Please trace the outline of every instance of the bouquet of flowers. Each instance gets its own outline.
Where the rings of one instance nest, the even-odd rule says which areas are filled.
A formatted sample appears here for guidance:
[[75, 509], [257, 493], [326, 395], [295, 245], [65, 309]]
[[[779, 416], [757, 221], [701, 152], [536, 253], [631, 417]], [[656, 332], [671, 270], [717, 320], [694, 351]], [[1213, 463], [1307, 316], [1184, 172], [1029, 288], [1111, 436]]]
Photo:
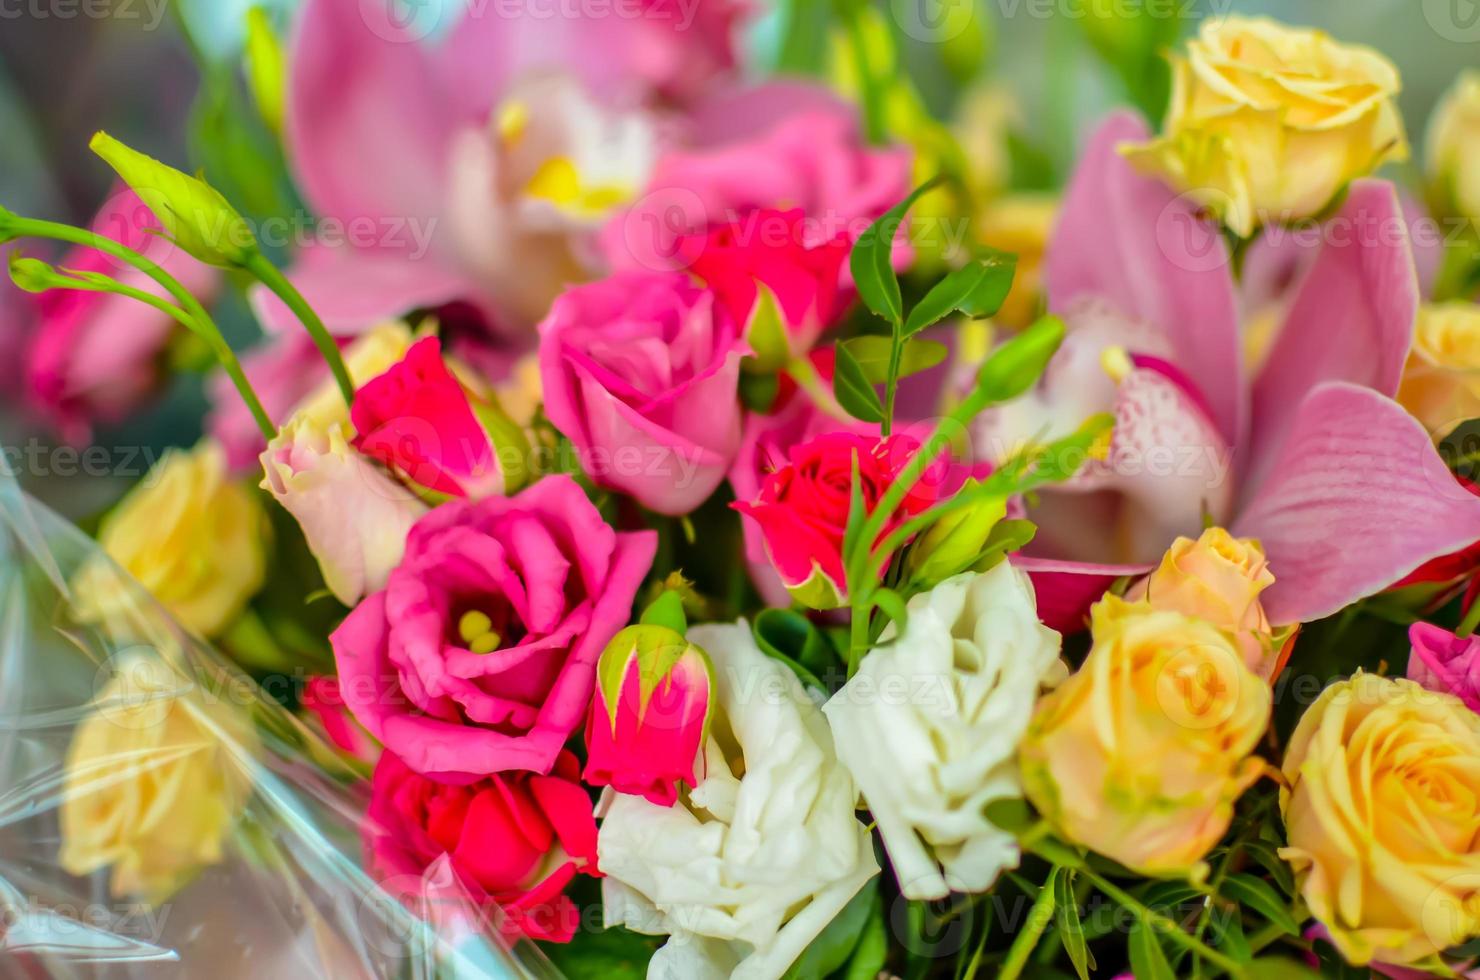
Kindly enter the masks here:
[[[190, 350], [217, 366], [205, 438], [162, 458], [69, 563], [32, 551], [58, 602], [43, 620], [60, 635], [103, 638], [89, 659], [95, 688], [48, 722], [59, 752], [14, 769], [42, 879], [161, 908], [251, 869], [273, 902], [331, 910], [298, 935], [316, 973], [682, 978], [1448, 976], [1474, 969], [1480, 929], [1480, 490], [1471, 479], [1480, 412], [1479, 86], [1462, 78], [1430, 128], [1424, 200], [1373, 173], [1409, 155], [1394, 66], [1379, 52], [1264, 19], [1212, 18], [1174, 46], [1156, 16], [1096, 14], [1085, 27], [1136, 103], [1099, 121], [1062, 189], [1015, 130], [1000, 87], [969, 94], [954, 127], [929, 114], [889, 21], [862, 0], [784, 4], [780, 66], [813, 79], [746, 80], [733, 35], [752, 10], [727, 0], [462, 10], [351, 0], [304, 0], [287, 30], [252, 12], [244, 77], [258, 167], [283, 170], [316, 218], [314, 239], [284, 252], [237, 196], [249, 161], [192, 176], [99, 132], [91, 146], [122, 182], [91, 231], [0, 210], [12, 279], [36, 297], [31, 393], [73, 437], [136, 406]], [[266, 339], [239, 359], [212, 316], [223, 283], [245, 289]], [[967, 13], [940, 44], [946, 66], [970, 76], [983, 14]], [[241, 668], [262, 690], [238, 702], [208, 696]], [[392, 925], [412, 959], [366, 953]], [[341, 913], [374, 897], [371, 923]], [[285, 841], [317, 841], [318, 865]]]

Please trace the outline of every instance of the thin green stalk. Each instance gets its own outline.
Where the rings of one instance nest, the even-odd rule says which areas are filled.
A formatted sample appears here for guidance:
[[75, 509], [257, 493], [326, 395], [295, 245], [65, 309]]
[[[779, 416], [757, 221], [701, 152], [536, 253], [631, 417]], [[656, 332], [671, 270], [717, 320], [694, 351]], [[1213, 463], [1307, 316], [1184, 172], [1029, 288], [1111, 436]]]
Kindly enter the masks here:
[[111, 256], [143, 272], [155, 281], [175, 299], [188, 318], [187, 326], [204, 339], [245, 402], [259, 428], [269, 440], [275, 436], [276, 428], [248, 381], [235, 354], [210, 315], [188, 289], [156, 263], [137, 252], [113, 240], [86, 230], [59, 223], [6, 214], [0, 231], [9, 230], [11, 237], [30, 237], [57, 240], [95, 249]]
[[320, 353], [327, 363], [346, 404], [352, 404], [354, 396], [354, 385], [348, 373], [338, 346], [320, 318], [297, 289], [260, 251], [254, 251], [244, 267], [283, 301], [306, 328]]
[[1016, 980], [1026, 965], [1029, 957], [1038, 944], [1051, 921], [1055, 910], [1054, 886], [1057, 877], [1063, 870], [1056, 864], [1048, 876], [1027, 916], [1023, 929], [1014, 940], [998, 974], [999, 980]]
[[870, 144], [879, 145], [885, 142], [886, 129], [884, 117], [882, 92], [868, 59], [867, 41], [858, 0], [836, 0], [835, 8], [843, 24], [859, 82], [866, 137]]
[[1186, 933], [1176, 923], [1151, 909], [1086, 865], [1077, 872], [1092, 882], [1097, 889], [1123, 906], [1132, 909], [1144, 923], [1151, 926], [1185, 949], [1215, 965], [1233, 977], [1245, 977], [1243, 965]]
[[882, 435], [888, 436], [891, 432], [895, 409], [896, 397], [903, 346], [902, 329], [899, 324], [894, 324], [893, 329], [886, 387], [886, 403], [884, 419], [881, 428]]

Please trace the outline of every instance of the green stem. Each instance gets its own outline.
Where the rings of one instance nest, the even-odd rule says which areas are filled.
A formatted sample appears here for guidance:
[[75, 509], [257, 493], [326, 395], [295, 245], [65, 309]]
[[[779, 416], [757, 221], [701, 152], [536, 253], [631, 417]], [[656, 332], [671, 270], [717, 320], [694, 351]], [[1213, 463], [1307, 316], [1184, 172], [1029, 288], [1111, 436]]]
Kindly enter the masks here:
[[1014, 940], [998, 974], [999, 980], [1016, 980], [1052, 919], [1055, 909], [1054, 884], [1062, 869], [1056, 865], [1049, 874], [1028, 914], [1023, 930]]
[[306, 328], [320, 353], [327, 363], [346, 404], [352, 404], [355, 390], [336, 342], [320, 318], [297, 289], [260, 251], [254, 251], [243, 267], [283, 301]]
[[879, 82], [871, 69], [868, 54], [860, 3], [856, 0], [836, 0], [835, 6], [848, 38], [850, 51], [858, 77], [867, 139], [870, 144], [880, 145], [885, 142], [886, 130], [883, 112], [883, 100]]
[[1098, 890], [1123, 906], [1132, 909], [1144, 923], [1151, 926], [1185, 949], [1215, 965], [1233, 977], [1244, 977], [1244, 967], [1236, 961], [1186, 933], [1174, 922], [1151, 909], [1086, 865], [1078, 870], [1079, 874], [1091, 881]]
[[209, 314], [192, 293], [156, 263], [137, 252], [113, 240], [86, 230], [59, 223], [5, 214], [0, 225], [0, 237], [32, 237], [62, 241], [91, 248], [109, 255], [143, 272], [165, 289], [179, 304], [187, 318], [186, 325], [204, 339], [243, 399], [262, 433], [270, 440], [276, 435], [276, 428], [251, 386], [234, 352]]
[[891, 432], [895, 409], [896, 396], [903, 345], [902, 326], [896, 323], [893, 327], [886, 382], [886, 402], [885, 413], [881, 428], [881, 435], [888, 436]]

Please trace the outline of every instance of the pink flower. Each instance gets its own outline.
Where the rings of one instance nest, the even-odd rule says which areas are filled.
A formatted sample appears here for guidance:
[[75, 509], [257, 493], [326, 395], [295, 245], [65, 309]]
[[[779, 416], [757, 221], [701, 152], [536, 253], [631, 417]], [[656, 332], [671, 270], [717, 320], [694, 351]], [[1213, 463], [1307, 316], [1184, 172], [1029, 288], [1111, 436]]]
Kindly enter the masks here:
[[590, 799], [578, 781], [578, 762], [570, 752], [559, 752], [549, 775], [521, 772], [493, 775], [467, 785], [446, 785], [419, 775], [390, 752], [383, 752], [372, 776], [372, 795], [363, 832], [372, 871], [388, 891], [414, 905], [438, 862], [446, 858], [474, 901], [501, 908], [499, 931], [509, 941], [522, 936], [545, 941], [569, 942], [579, 923], [577, 909], [564, 891], [578, 872], [597, 876], [597, 831]]
[[338, 749], [364, 762], [375, 763], [381, 754], [380, 746], [354, 719], [347, 709], [336, 677], [329, 675], [317, 675], [307, 679], [301, 697], [301, 704], [326, 739]]
[[741, 359], [748, 351], [735, 323], [713, 294], [679, 273], [625, 273], [562, 294], [540, 328], [540, 367], [548, 419], [574, 443], [586, 473], [599, 483], [628, 494], [653, 511], [673, 515], [691, 512], [714, 491], [731, 463], [740, 439], [740, 409], [737, 393]]
[[1239, 537], [1260, 540], [1276, 581], [1260, 599], [1275, 626], [1317, 620], [1392, 584], [1432, 560], [1480, 540], [1480, 500], [1455, 483], [1423, 427], [1393, 400], [1412, 338], [1419, 296], [1406, 219], [1392, 185], [1374, 179], [1353, 182], [1339, 209], [1325, 221], [1283, 308], [1282, 322], [1258, 366], [1244, 364], [1240, 312], [1227, 245], [1193, 204], [1156, 180], [1135, 173], [1118, 147], [1147, 138], [1142, 121], [1119, 113], [1099, 128], [1066, 192], [1045, 265], [1049, 309], [1065, 318], [1067, 338], [1030, 396], [981, 417], [974, 436], [985, 458], [995, 461], [1022, 438], [1046, 438], [1070, 430], [1093, 412], [1112, 411], [1118, 420], [1105, 460], [1090, 461], [1072, 481], [1042, 491], [1039, 535], [1020, 564], [1033, 575], [1044, 620], [1061, 629], [1082, 625], [1084, 609], [1118, 576], [1142, 574], [1178, 535], [1195, 535], [1209, 518]]
[[[737, 501], [753, 501], [759, 496], [763, 485], [772, 473], [785, 466], [792, 448], [829, 432], [849, 432], [864, 437], [877, 436], [878, 427], [849, 418], [838, 418], [822, 410], [806, 392], [792, 385], [787, 377], [782, 378], [783, 389], [770, 413], [751, 412], [746, 414], [740, 446], [727, 478]], [[790, 593], [767, 557], [764, 533], [757, 521], [741, 520], [746, 559], [752, 580], [768, 606], [790, 606]], [[829, 349], [816, 352], [812, 360], [826, 362], [819, 365], [819, 373], [828, 378], [831, 374]]]
[[[68, 441], [87, 441], [93, 421], [115, 422], [140, 407], [162, 382], [166, 346], [181, 326], [168, 315], [136, 300], [107, 293], [55, 289], [35, 296], [37, 315], [36, 333], [26, 354], [26, 371], [30, 400], [53, 420]], [[219, 285], [220, 273], [190, 257], [156, 232], [162, 231], [155, 216], [132, 191], [122, 190], [109, 197], [95, 218], [93, 231], [142, 253], [202, 300], [208, 301]], [[169, 298], [165, 290], [144, 274], [94, 249], [77, 247], [56, 263], [61, 269], [104, 274], [155, 296]]]
[[518, 430], [495, 405], [472, 396], [449, 370], [442, 357], [438, 338], [428, 336], [412, 345], [401, 361], [357, 390], [350, 412], [356, 432], [355, 447], [422, 487], [450, 497], [480, 497], [506, 493], [517, 489], [526, 472], [528, 448]]
[[712, 690], [711, 667], [706, 653], [669, 627], [645, 624], [626, 627], [609, 643], [598, 664], [598, 683], [586, 731], [588, 761], [583, 777], [594, 786], [612, 785], [619, 792], [641, 796], [658, 805], [671, 806], [677, 800], [677, 782], [697, 786], [696, 765], [705, 735]]
[[1473, 711], [1480, 712], [1480, 636], [1460, 637], [1433, 624], [1418, 622], [1410, 626], [1409, 637], [1412, 648], [1407, 671], [1408, 678], [1433, 691], [1451, 694], [1462, 699]]
[[[804, 244], [816, 246], [840, 237], [850, 244], [878, 217], [909, 194], [911, 177], [911, 153], [903, 148], [871, 149], [860, 136], [852, 107], [829, 104], [803, 89], [785, 110], [743, 95], [727, 106], [722, 100], [705, 112], [710, 119], [725, 113], [731, 132], [741, 130], [748, 115], [757, 116], [753, 130], [741, 136], [670, 153], [660, 158], [645, 195], [629, 212], [613, 219], [601, 236], [604, 250], [615, 268], [664, 269], [682, 267], [687, 259], [680, 246], [684, 236], [704, 233], [710, 226], [736, 223], [757, 210], [794, 209], [804, 215]], [[702, 115], [694, 129], [702, 136], [706, 127]]]
[[[764, 539], [766, 552], [785, 586], [799, 602], [814, 608], [830, 608], [845, 604], [850, 593], [843, 562], [843, 539], [848, 516], [855, 458], [865, 513], [872, 514], [890, 484], [920, 445], [910, 436], [879, 437], [834, 430], [789, 449], [787, 463], [766, 478], [756, 499], [734, 503], [735, 508], [755, 521]], [[923, 510], [933, 501], [932, 481], [925, 478], [906, 497], [900, 513], [891, 516], [884, 530], [886, 534], [908, 516]]]
[[[695, 101], [735, 64], [731, 27], [747, 6], [734, 0], [646, 0], [639, 16], [613, 16], [609, 6], [574, 5], [560, 17], [538, 4], [463, 4], [446, 31], [431, 31], [442, 17], [427, 9], [409, 19], [392, 0], [308, 0], [299, 7], [289, 49], [284, 138], [295, 181], [312, 210], [343, 244], [308, 249], [289, 275], [335, 333], [353, 332], [393, 316], [458, 300], [475, 303], [495, 321], [523, 329], [539, 319], [564, 282], [591, 274], [584, 261], [596, 224], [549, 207], [548, 188], [569, 183], [543, 179], [574, 163], [580, 184], [637, 194], [647, 179], [646, 167], [619, 165], [621, 182], [607, 181], [612, 146], [632, 143], [604, 138], [623, 119], [647, 119], [649, 106]], [[286, 307], [258, 291], [260, 315], [275, 325], [291, 322]], [[579, 95], [585, 107], [548, 94], [554, 85]]]
[[[678, 248], [692, 273], [705, 281], [742, 327], [749, 344], [763, 360], [779, 366], [791, 357], [806, 354], [841, 310], [839, 279], [851, 247], [849, 238], [841, 233], [816, 241], [810, 239], [803, 211], [763, 209], [679, 241]], [[770, 302], [760, 302], [762, 289], [768, 290]]]
[[653, 532], [615, 533], [570, 477], [550, 475], [515, 497], [444, 503], [421, 519], [408, 535], [404, 560], [391, 574], [386, 588], [362, 600], [331, 637], [346, 702], [358, 720], [413, 769], [436, 778], [465, 782], [481, 775], [513, 769], [549, 770], [566, 738], [583, 720], [592, 695], [596, 662], [604, 645], [628, 620], [633, 599], [656, 550]]

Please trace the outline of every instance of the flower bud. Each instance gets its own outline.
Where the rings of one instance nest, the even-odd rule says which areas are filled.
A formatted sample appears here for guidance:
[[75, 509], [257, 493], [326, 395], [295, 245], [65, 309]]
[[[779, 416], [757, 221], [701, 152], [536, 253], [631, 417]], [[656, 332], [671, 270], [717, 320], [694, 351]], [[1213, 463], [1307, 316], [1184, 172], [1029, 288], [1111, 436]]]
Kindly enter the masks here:
[[177, 170], [133, 149], [101, 131], [91, 139], [90, 148], [107, 162], [156, 215], [171, 240], [190, 255], [208, 264], [227, 267], [244, 265], [257, 248], [255, 236], [245, 219], [213, 188], [200, 179]]
[[697, 785], [696, 764], [706, 736], [714, 672], [708, 655], [678, 632], [664, 625], [646, 624], [625, 627], [607, 645], [598, 661], [596, 693], [586, 732], [588, 759], [583, 778], [593, 785], [611, 785], [619, 792], [642, 796], [655, 804], [670, 806], [676, 802], [678, 781]]
[[[927, 589], [973, 566], [987, 544], [993, 530], [1006, 514], [1006, 498], [991, 497], [943, 516], [925, 531], [910, 550], [907, 561], [907, 570], [912, 581]], [[968, 493], [980, 483], [969, 479], [959, 492]]]
[[1426, 163], [1436, 202], [1449, 212], [1480, 221], [1480, 174], [1472, 163], [1480, 150], [1480, 71], [1465, 71], [1434, 110], [1427, 136]]

